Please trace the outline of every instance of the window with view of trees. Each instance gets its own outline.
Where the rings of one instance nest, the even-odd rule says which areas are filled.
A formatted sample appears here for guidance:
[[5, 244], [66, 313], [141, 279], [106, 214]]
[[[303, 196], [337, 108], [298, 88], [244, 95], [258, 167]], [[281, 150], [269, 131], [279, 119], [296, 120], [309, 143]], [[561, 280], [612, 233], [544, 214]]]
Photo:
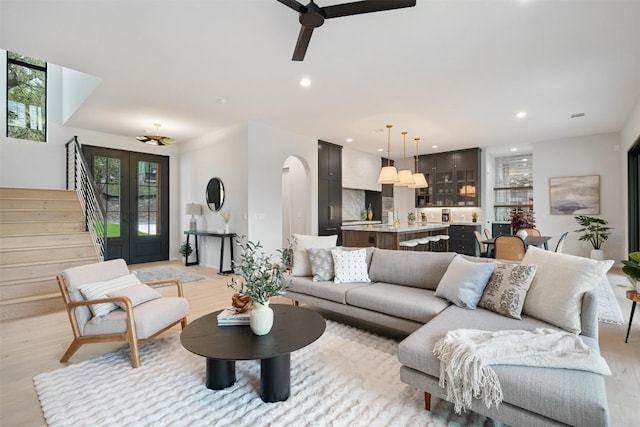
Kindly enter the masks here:
[[47, 63], [41, 60], [25, 56], [12, 52], [7, 52], [7, 137], [44, 142], [46, 141], [46, 97]]

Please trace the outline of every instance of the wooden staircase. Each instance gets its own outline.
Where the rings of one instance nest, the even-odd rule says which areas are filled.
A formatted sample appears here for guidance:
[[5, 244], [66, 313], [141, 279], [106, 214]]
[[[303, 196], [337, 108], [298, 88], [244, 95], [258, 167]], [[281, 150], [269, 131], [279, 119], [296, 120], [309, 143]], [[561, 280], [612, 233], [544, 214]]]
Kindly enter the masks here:
[[27, 317], [64, 309], [61, 295], [55, 277], [66, 268], [96, 262], [98, 259], [90, 235], [85, 229], [84, 215], [75, 191], [40, 189], [0, 188], [0, 320], [4, 320]]

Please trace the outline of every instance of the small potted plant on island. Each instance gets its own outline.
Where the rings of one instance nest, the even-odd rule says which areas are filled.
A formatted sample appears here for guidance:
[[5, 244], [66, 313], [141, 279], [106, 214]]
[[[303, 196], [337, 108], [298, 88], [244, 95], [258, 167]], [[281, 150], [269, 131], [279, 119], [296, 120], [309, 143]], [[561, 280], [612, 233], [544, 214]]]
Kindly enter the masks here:
[[515, 234], [524, 239], [528, 235], [525, 229], [530, 228], [535, 228], [535, 223], [534, 212], [531, 210], [513, 210], [510, 215], [510, 220], [512, 231]]
[[269, 306], [270, 297], [281, 295], [290, 287], [285, 281], [285, 275], [290, 264], [291, 252], [290, 248], [278, 250], [278, 258], [263, 253], [261, 244], [248, 241], [244, 243], [238, 238], [238, 245], [241, 250], [240, 260], [233, 262], [235, 273], [239, 278], [234, 278], [226, 285], [238, 293], [240, 297], [250, 297], [255, 307], [250, 313], [250, 326], [255, 335], [264, 335], [269, 333], [273, 325], [273, 311]]
[[590, 258], [598, 260], [604, 260], [604, 253], [601, 248], [602, 243], [607, 240], [611, 233], [609, 230], [613, 229], [607, 226], [608, 222], [601, 218], [586, 216], [583, 215], [574, 217], [576, 220], [583, 228], [574, 231], [579, 233], [583, 233], [578, 240], [591, 242], [593, 248], [590, 254]]
[[635, 282], [635, 287], [637, 292], [640, 292], [640, 252], [633, 252], [629, 254], [629, 259], [621, 261], [623, 265], [622, 271], [631, 279]]
[[407, 217], [408, 221], [408, 225], [411, 226], [415, 224], [415, 220], [416, 218], [414, 212], [409, 212]]

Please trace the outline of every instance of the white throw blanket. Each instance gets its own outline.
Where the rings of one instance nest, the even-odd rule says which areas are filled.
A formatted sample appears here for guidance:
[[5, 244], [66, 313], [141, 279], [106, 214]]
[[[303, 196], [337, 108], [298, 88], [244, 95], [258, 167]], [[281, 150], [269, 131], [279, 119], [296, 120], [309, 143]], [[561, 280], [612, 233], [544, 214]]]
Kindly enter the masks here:
[[575, 334], [543, 328], [538, 328], [533, 331], [517, 330], [504, 330], [495, 332], [469, 329], [459, 329], [450, 331], [435, 344], [433, 354], [440, 359], [440, 387], [446, 387], [447, 399], [453, 403], [457, 414], [471, 405], [472, 398], [481, 398], [488, 408], [493, 402], [498, 406], [502, 401], [503, 395], [497, 375], [489, 365], [515, 365], [583, 370], [605, 375], [611, 375], [609, 367], [599, 353], [588, 346]]

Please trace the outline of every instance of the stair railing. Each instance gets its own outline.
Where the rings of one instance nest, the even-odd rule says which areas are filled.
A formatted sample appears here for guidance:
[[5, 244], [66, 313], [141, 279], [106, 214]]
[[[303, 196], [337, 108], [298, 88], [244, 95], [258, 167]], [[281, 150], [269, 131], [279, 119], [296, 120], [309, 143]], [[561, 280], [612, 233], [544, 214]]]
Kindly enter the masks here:
[[104, 208], [98, 198], [98, 194], [91, 171], [83, 154], [76, 136], [75, 136], [65, 144], [66, 150], [66, 186], [67, 190], [75, 190], [78, 195], [85, 217], [85, 224], [86, 230], [90, 233], [99, 261], [104, 261], [106, 252], [107, 240], [107, 216]]

